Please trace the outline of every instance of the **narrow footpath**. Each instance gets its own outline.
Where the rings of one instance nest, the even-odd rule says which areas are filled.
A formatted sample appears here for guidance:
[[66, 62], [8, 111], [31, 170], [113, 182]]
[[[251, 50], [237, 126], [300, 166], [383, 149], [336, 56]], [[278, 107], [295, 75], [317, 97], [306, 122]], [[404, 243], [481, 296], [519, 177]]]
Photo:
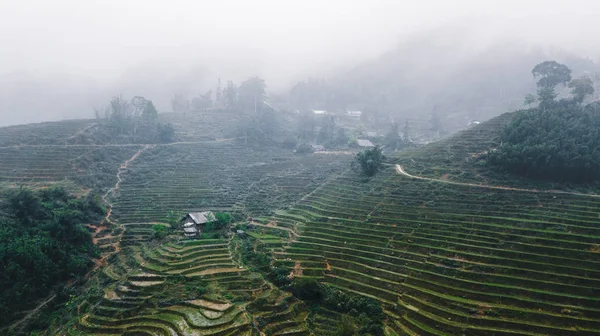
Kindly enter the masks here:
[[456, 185], [474, 187], [491, 189], [500, 190], [504, 190], [524, 192], [540, 193], [557, 194], [571, 195], [587, 197], [600, 197], [600, 195], [596, 194], [591, 194], [572, 192], [556, 190], [546, 190], [528, 189], [511, 187], [501, 186], [495, 186], [491, 185], [470, 183], [453, 181], [442, 179], [431, 178], [419, 176], [412, 175], [406, 172], [400, 164], [396, 164], [395, 169], [397, 173], [405, 176], [410, 178]]

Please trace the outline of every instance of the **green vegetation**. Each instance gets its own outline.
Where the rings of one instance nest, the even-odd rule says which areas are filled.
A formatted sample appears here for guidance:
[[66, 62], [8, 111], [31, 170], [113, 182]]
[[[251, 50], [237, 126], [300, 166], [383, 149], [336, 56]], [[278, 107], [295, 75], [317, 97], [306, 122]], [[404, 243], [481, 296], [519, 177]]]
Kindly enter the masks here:
[[374, 148], [361, 151], [356, 156], [353, 162], [353, 167], [358, 168], [365, 175], [370, 177], [375, 175], [381, 168], [386, 157], [382, 154], [382, 148], [379, 146], [375, 146]]
[[538, 77], [538, 93], [540, 101], [539, 107], [517, 112], [515, 117], [501, 134], [502, 145], [488, 152], [487, 158], [492, 166], [497, 166], [513, 173], [528, 177], [566, 182], [587, 182], [600, 179], [600, 115], [598, 111], [599, 103], [595, 102], [586, 106], [580, 106], [586, 96], [594, 92], [591, 80], [583, 78], [573, 80], [568, 84], [572, 89], [573, 98], [555, 101], [555, 87], [559, 84], [567, 84], [571, 78], [571, 70], [564, 65], [552, 61], [539, 64], [533, 70], [534, 75]]
[[0, 325], [5, 325], [14, 318], [16, 313], [28, 307], [51, 292], [56, 286], [69, 279], [83, 275], [88, 272], [92, 264], [92, 258], [98, 257], [99, 252], [93, 244], [91, 234], [82, 224], [99, 221], [104, 211], [99, 198], [92, 194], [78, 198], [58, 186], [35, 191], [25, 188], [13, 189], [6, 196], [6, 204], [0, 209], [4, 216], [0, 217], [0, 286], [2, 290], [0, 298]]
[[[599, 194], [594, 184], [570, 192], [562, 185], [518, 177], [486, 165], [487, 153], [505, 146], [503, 127], [520, 118], [520, 113], [504, 115], [428, 146], [388, 154], [369, 179], [356, 161], [357, 171], [348, 170], [349, 155], [322, 153], [296, 155], [276, 142], [260, 146], [229, 139], [242, 118], [227, 111], [206, 110], [199, 114], [161, 116], [161, 121], [173, 123], [178, 143], [149, 145], [87, 145], [70, 136], [93, 131], [94, 126], [65, 124], [68, 131], [47, 131], [54, 145], [41, 147], [35, 144], [0, 149], [1, 186], [11, 190], [19, 181], [33, 186], [61, 184], [85, 201], [90, 186], [101, 191], [110, 214], [109, 225], [89, 227], [107, 262], [79, 285], [61, 295], [69, 301], [52, 318], [52, 326], [45, 334], [92, 335], [120, 334], [139, 335], [352, 335], [597, 335], [600, 331], [599, 295], [600, 235], [597, 223], [600, 198], [585, 193]], [[548, 102], [533, 120], [537, 124], [558, 123], [563, 114], [584, 124], [593, 118], [593, 105], [584, 105], [585, 98]], [[187, 240], [178, 226], [181, 213], [211, 210], [220, 220], [199, 239]], [[396, 125], [387, 139], [411, 142], [407, 129], [400, 136]], [[584, 81], [570, 88], [589, 93]], [[33, 140], [26, 136], [8, 143]], [[562, 105], [571, 109], [559, 114]], [[295, 146], [306, 140], [296, 138]]]
[[114, 142], [143, 143], [167, 143], [174, 140], [175, 132], [173, 124], [160, 122], [158, 118], [158, 113], [152, 101], [140, 96], [135, 96], [129, 101], [125, 100], [122, 96], [115, 96], [110, 101], [107, 107], [102, 110], [96, 110], [96, 117], [99, 127], [95, 132], [84, 135], [81, 135], [81, 141], [109, 143]]
[[[291, 285], [291, 290], [295, 296], [301, 299], [337, 312], [350, 315], [357, 319], [359, 327], [358, 334], [363, 335], [373, 335], [371, 336], [383, 335], [383, 324], [385, 317], [380, 302], [371, 298], [350, 294], [330, 286], [320, 284], [315, 278], [297, 278]], [[342, 323], [342, 328], [346, 334], [355, 329], [352, 323], [347, 320]]]
[[162, 239], [166, 238], [169, 233], [169, 228], [166, 226], [158, 224], [156, 224], [152, 226], [153, 232], [153, 238], [156, 239]]
[[553, 61], [545, 61], [535, 66], [532, 71], [533, 76], [538, 79], [537, 82], [539, 100], [542, 105], [552, 102], [557, 95], [554, 89], [560, 84], [567, 85], [571, 80], [571, 70], [566, 65]]
[[560, 181], [583, 182], [593, 181], [600, 178], [600, 116], [597, 110], [598, 106], [594, 103], [583, 108], [579, 107], [575, 102], [560, 102], [544, 109], [533, 109], [517, 112], [515, 118], [504, 130], [501, 136], [502, 145], [488, 153], [487, 158], [490, 164], [503, 168], [510, 172], [528, 177]]

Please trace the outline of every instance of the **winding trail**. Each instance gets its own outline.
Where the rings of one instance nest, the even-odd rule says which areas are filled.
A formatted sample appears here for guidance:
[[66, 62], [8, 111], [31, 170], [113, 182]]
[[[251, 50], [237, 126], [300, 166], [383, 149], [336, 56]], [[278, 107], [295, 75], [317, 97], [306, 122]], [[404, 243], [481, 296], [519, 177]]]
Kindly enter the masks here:
[[419, 176], [412, 175], [406, 172], [401, 165], [397, 164], [396, 163], [395, 168], [396, 172], [407, 177], [415, 179], [430, 181], [443, 183], [456, 185], [474, 187], [499, 190], [539, 193], [558, 194], [600, 198], [600, 195], [596, 194], [591, 194], [572, 192], [557, 190], [546, 190], [528, 189], [511, 187], [501, 186], [495, 186], [491, 185], [470, 183], [453, 181], [442, 179], [431, 178]]
[[[112, 214], [113, 204], [110, 202], [109, 197], [110, 195], [114, 195], [118, 190], [122, 181], [121, 175], [128, 170], [129, 165], [142, 153], [147, 150], [156, 146], [154, 145], [143, 145], [133, 156], [121, 164], [118, 170], [116, 175], [117, 181], [114, 186], [109, 189], [102, 197], [102, 199], [107, 206], [107, 212], [105, 217], [101, 225], [102, 226], [106, 224], [114, 224], [110, 218]], [[125, 231], [125, 228], [123, 228], [117, 237], [118, 238], [115, 242], [110, 244], [115, 248], [112, 252], [108, 252], [97, 261], [95, 266], [89, 274], [99, 268], [106, 263], [106, 261], [110, 256], [119, 252], [120, 250], [119, 245], [122, 237]], [[107, 237], [113, 237], [112, 236], [105, 236]]]
[[97, 123], [93, 123], [79, 130], [75, 133], [67, 138], [65, 141], [65, 143], [71, 140], [75, 139], [79, 136], [83, 134], [92, 128], [98, 125]]
[[288, 232], [292, 235], [298, 237], [299, 237], [299, 234], [292, 229], [285, 227], [276, 226], [264, 224], [253, 221], [252, 221], [248, 224], [256, 226], [261, 227], [272, 229], [282, 230]]
[[[109, 195], [114, 194], [119, 188], [122, 181], [121, 175], [127, 170], [129, 166], [140, 154], [146, 150], [154, 147], [154, 145], [143, 145], [133, 156], [121, 164], [117, 172], [117, 181], [114, 186], [107, 191], [103, 196], [102, 199], [106, 204], [108, 210], [103, 222], [99, 226], [87, 225], [87, 227], [94, 229], [95, 233], [98, 233], [104, 226], [107, 223], [113, 224], [110, 219], [113, 205], [108, 199]], [[57, 295], [56, 293], [52, 293], [51, 295], [33, 309], [27, 312], [25, 316], [7, 327], [0, 330], [0, 333], [10, 329], [20, 332], [21, 329], [17, 330], [17, 328], [22, 327], [27, 324], [26, 322], [36, 315], [42, 308], [55, 299]], [[86, 276], [86, 277], [101, 266], [105, 264], [106, 260], [112, 255], [119, 252], [119, 242], [125, 230], [122, 230], [117, 241], [113, 245], [115, 249], [112, 253], [108, 253], [99, 259], [94, 267]]]
[[[41, 303], [33, 309], [27, 312], [25, 316], [4, 329], [0, 329], [0, 332], [3, 332], [7, 330], [13, 330], [17, 332], [22, 332], [22, 328], [27, 325], [27, 321], [33, 317], [44, 307], [49, 303], [55, 299], [57, 295], [53, 293]], [[17, 329], [20, 325], [21, 329]]]

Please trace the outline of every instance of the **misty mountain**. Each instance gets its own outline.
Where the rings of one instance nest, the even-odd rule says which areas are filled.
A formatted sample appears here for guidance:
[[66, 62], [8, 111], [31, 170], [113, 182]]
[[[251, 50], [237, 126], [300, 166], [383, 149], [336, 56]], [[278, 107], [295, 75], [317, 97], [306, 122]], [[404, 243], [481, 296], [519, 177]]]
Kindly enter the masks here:
[[[530, 71], [535, 65], [546, 60], [555, 59], [571, 66], [575, 77], [584, 73], [595, 74], [599, 67], [591, 60], [571, 54], [565, 51], [529, 45], [512, 40], [498, 41], [485, 45], [475, 40], [473, 36], [460, 31], [437, 31], [417, 35], [375, 59], [363, 63], [345, 72], [341, 72], [325, 81], [311, 81], [322, 90], [329, 91], [325, 94], [321, 93], [309, 104], [313, 108], [325, 108], [334, 109], [355, 108], [373, 112], [388, 120], [402, 121], [408, 119], [429, 120], [434, 110], [441, 117], [444, 128], [448, 131], [464, 128], [472, 120], [484, 121], [506, 112], [522, 108], [525, 94], [535, 93], [535, 81]], [[292, 88], [292, 99], [295, 94]], [[313, 97], [303, 97], [309, 100]]]

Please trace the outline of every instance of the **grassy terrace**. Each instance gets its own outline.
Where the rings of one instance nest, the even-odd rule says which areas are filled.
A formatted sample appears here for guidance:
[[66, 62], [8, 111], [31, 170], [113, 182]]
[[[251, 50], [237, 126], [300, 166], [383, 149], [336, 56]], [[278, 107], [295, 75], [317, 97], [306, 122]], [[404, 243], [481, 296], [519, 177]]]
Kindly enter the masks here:
[[598, 335], [600, 331], [600, 198], [562, 194], [488, 189], [412, 179], [398, 174], [390, 168], [368, 183], [356, 176], [347, 175], [331, 181], [290, 209], [279, 212], [271, 219], [279, 226], [290, 228], [301, 234], [291, 242], [273, 250], [277, 259], [286, 262], [289, 257], [303, 268], [302, 276], [318, 277], [331, 285], [380, 300], [390, 316], [387, 327], [388, 333], [402, 335], [476, 335], [480, 334], [509, 335]]
[[90, 125], [95, 121], [89, 120], [69, 120], [57, 122], [47, 122], [35, 124], [20, 125], [4, 127], [0, 128], [0, 147], [27, 145], [51, 145], [64, 144], [68, 142], [70, 137], [74, 135], [79, 131]]
[[331, 174], [341, 169], [350, 157], [349, 155], [321, 155], [293, 156], [290, 152], [275, 148], [261, 149], [229, 141], [198, 144], [182, 144], [170, 146], [160, 146], [146, 151], [131, 165], [120, 186], [119, 194], [114, 197], [114, 214], [120, 223], [131, 223], [161, 221], [170, 210], [186, 211], [203, 209], [222, 210], [236, 210], [259, 214], [290, 204], [302, 195], [308, 193]]
[[199, 241], [182, 241], [178, 243], [150, 244], [126, 248], [123, 253], [116, 256], [109, 266], [103, 269], [103, 276], [107, 284], [102, 298], [68, 330], [68, 335], [103, 335], [107, 334], [142, 335], [253, 335], [256, 330], [272, 335], [300, 335], [307, 334], [304, 324], [306, 313], [302, 303], [292, 298], [289, 293], [282, 292], [263, 280], [261, 276], [241, 267], [232, 259], [229, 240], [208, 239]]

